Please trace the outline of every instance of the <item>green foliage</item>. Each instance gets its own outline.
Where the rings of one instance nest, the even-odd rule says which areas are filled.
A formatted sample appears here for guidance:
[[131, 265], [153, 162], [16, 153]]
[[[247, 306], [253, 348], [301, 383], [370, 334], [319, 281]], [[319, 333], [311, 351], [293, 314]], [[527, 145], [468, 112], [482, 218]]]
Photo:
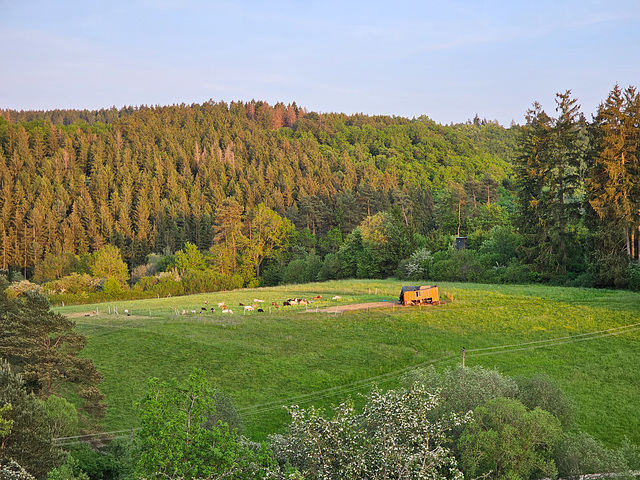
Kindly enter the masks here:
[[518, 398], [528, 409], [532, 410], [537, 407], [549, 412], [560, 420], [564, 428], [572, 427], [574, 417], [574, 411], [575, 407], [571, 401], [554, 380], [546, 374], [540, 373], [529, 376], [516, 379], [518, 386]]
[[425, 386], [428, 391], [438, 391], [440, 400], [438, 407], [434, 410], [435, 418], [451, 414], [462, 414], [501, 397], [515, 398], [519, 390], [514, 380], [503, 375], [497, 370], [484, 368], [480, 366], [462, 368], [459, 364], [454, 368], [447, 368], [439, 372], [432, 366], [421, 369], [417, 369], [405, 376], [404, 383], [409, 384], [418, 383]]
[[622, 473], [628, 470], [628, 466], [624, 457], [620, 452], [606, 448], [602, 443], [597, 441], [584, 432], [566, 433], [556, 447], [555, 460], [558, 470], [559, 477], [572, 480], [578, 478], [582, 475], [602, 473]]
[[92, 277], [88, 274], [79, 274], [74, 272], [69, 275], [57, 280], [52, 280], [44, 284], [43, 287], [46, 292], [50, 294], [78, 294], [92, 292], [96, 291], [100, 283], [100, 279]]
[[465, 476], [472, 478], [483, 476], [494, 479], [527, 479], [534, 475], [541, 475], [553, 478], [558, 473], [552, 457], [553, 448], [560, 438], [562, 433], [560, 421], [548, 412], [538, 408], [528, 412], [524, 405], [517, 400], [505, 398], [497, 398], [477, 408], [473, 412], [474, 421], [467, 424], [458, 442], [458, 447]]
[[80, 444], [70, 447], [66, 462], [49, 474], [47, 480], [77, 480], [90, 479], [113, 480], [134, 478], [135, 460], [133, 456], [134, 450], [128, 439], [124, 440], [114, 439], [104, 446], [97, 450], [86, 444]]
[[325, 257], [323, 264], [318, 273], [318, 281], [323, 282], [323, 281], [332, 280], [340, 278], [341, 272], [341, 267], [340, 260], [338, 255], [329, 253]]
[[205, 262], [204, 257], [197, 247], [197, 246], [189, 242], [187, 242], [183, 250], [176, 251], [174, 262], [175, 266], [181, 274], [183, 274], [188, 271], [197, 270], [204, 270], [205, 266]]
[[85, 420], [95, 421], [103, 416], [107, 405], [103, 404], [104, 396], [98, 392], [96, 386], [102, 381], [102, 377], [91, 360], [77, 356], [86, 345], [86, 338], [73, 330], [75, 324], [65, 317], [51, 310], [47, 299], [41, 295], [29, 292], [25, 296], [14, 299], [8, 299], [2, 285], [7, 283], [0, 276], [0, 330], [3, 334], [0, 338], [0, 356], [6, 358], [21, 371], [28, 388], [42, 398], [46, 398], [60, 390], [66, 391], [71, 388], [84, 402], [80, 408], [82, 412], [88, 415]]
[[522, 128], [515, 168], [519, 211], [515, 222], [524, 238], [520, 250], [527, 263], [531, 263], [539, 273], [547, 278], [571, 272], [570, 257], [580, 255], [581, 247], [577, 233], [582, 207], [584, 159], [587, 148], [587, 142], [584, 118], [579, 114], [579, 107], [568, 91], [556, 96], [558, 118], [550, 118], [537, 102], [527, 113], [527, 124]]
[[436, 252], [433, 256], [433, 260], [429, 270], [431, 279], [435, 281], [451, 281], [478, 282], [487, 281], [487, 275], [492, 272], [484, 268], [479, 259], [477, 253], [473, 250], [464, 249], [460, 250], [449, 249], [451, 250]]
[[239, 443], [234, 432], [229, 431], [229, 426], [220, 422], [212, 427], [207, 423], [215, 414], [215, 391], [209, 384], [202, 371], [195, 369], [183, 383], [179, 383], [174, 379], [169, 382], [160, 382], [156, 379], [150, 380], [148, 395], [137, 404], [141, 421], [141, 430], [138, 435], [139, 442], [139, 461], [137, 467], [138, 474], [148, 477], [176, 477], [195, 478], [226, 474], [233, 478], [262, 478], [270, 464], [269, 458], [261, 457]]
[[63, 462], [63, 451], [53, 446], [52, 433], [47, 414], [43, 406], [33, 394], [28, 393], [20, 376], [13, 373], [7, 361], [0, 363], [0, 404], [3, 408], [6, 404], [11, 404], [11, 410], [5, 413], [5, 420], [12, 422], [11, 431], [0, 440], [0, 460], [13, 458], [31, 474], [39, 479], [43, 479], [48, 471]]
[[430, 412], [437, 406], [438, 398], [417, 384], [409, 388], [383, 392], [376, 388], [368, 394], [362, 413], [357, 413], [352, 403], [347, 401], [334, 408], [331, 416], [325, 417], [322, 412], [312, 407], [306, 410], [294, 405], [288, 409], [292, 419], [286, 434], [272, 438], [272, 447], [281, 463], [287, 463], [297, 468], [304, 478], [333, 479], [354, 478], [463, 479], [455, 460], [446, 446], [446, 434], [449, 429], [466, 421], [466, 417], [455, 417], [434, 422], [430, 420]]
[[7, 294], [15, 298], [16, 297], [25, 294], [26, 292], [30, 292], [43, 293], [42, 289], [39, 285], [32, 283], [27, 280], [23, 280], [18, 282], [13, 283], [9, 286], [7, 290]]
[[521, 239], [511, 227], [495, 226], [490, 231], [490, 237], [483, 242], [479, 250], [479, 254], [485, 256], [484, 263], [494, 266], [506, 266], [512, 263], [517, 257], [517, 253]]
[[282, 276], [282, 282], [285, 284], [300, 284], [305, 283], [305, 278], [307, 267], [307, 263], [305, 259], [298, 258], [291, 261], [287, 266]]
[[128, 268], [122, 259], [120, 249], [112, 245], [106, 245], [94, 253], [92, 259], [91, 272], [94, 277], [107, 279], [112, 278], [116, 279], [121, 285], [125, 284], [129, 278]]
[[4, 439], [10, 434], [13, 426], [14, 421], [8, 418], [8, 414], [12, 411], [12, 406], [10, 403], [6, 403], [0, 407], [0, 443], [4, 443]]
[[123, 292], [122, 286], [118, 280], [114, 277], [108, 277], [103, 286], [103, 291], [106, 296], [111, 298], [115, 298]]
[[82, 264], [78, 256], [67, 252], [56, 255], [50, 252], [45, 255], [44, 259], [35, 266], [34, 277], [34, 281], [41, 283], [50, 281], [60, 279], [73, 273], [82, 273]]
[[636, 291], [640, 291], [640, 261], [636, 261], [629, 263], [625, 271], [625, 275], [627, 282], [628, 287], [632, 290]]
[[404, 278], [410, 280], [421, 280], [428, 279], [431, 265], [433, 261], [433, 257], [430, 251], [423, 247], [422, 249], [415, 251], [403, 265], [403, 271], [401, 272]]
[[[476, 198], [487, 185], [487, 203], [496, 203], [495, 186], [510, 174], [508, 145], [512, 143], [513, 131], [496, 125], [466, 126], [441, 126], [425, 117], [414, 119], [336, 114], [306, 114], [296, 106], [254, 101], [146, 108], [125, 108], [101, 113], [72, 111], [12, 113], [12, 122], [3, 123], [0, 150], [2, 184], [7, 186], [0, 201], [3, 254], [2, 268], [33, 267], [44, 261], [51, 264], [38, 273], [38, 281], [58, 279], [71, 273], [66, 264], [55, 264], [50, 257], [93, 254], [108, 243], [119, 248], [123, 258], [132, 268], [143, 263], [149, 252], [177, 251], [190, 242], [203, 252], [215, 245], [244, 256], [245, 269], [254, 269], [259, 278], [260, 265], [269, 254], [260, 234], [256, 240], [252, 223], [268, 210], [294, 224], [300, 232], [306, 227], [314, 238], [302, 246], [310, 253], [319, 246], [321, 255], [336, 252], [342, 239], [366, 217], [395, 208], [399, 209], [403, 222], [425, 233], [436, 228], [432, 190], [440, 190], [452, 183], [463, 185], [472, 177]], [[236, 260], [231, 255], [218, 257], [232, 265], [218, 265], [222, 274], [238, 274]], [[20, 241], [26, 228], [33, 234], [29, 242]], [[267, 237], [280, 229], [267, 228]], [[37, 117], [39, 126], [27, 121]], [[242, 272], [246, 284], [252, 280]]]
[[51, 395], [42, 402], [48, 416], [53, 438], [71, 437], [78, 434], [79, 424], [78, 414], [75, 406], [63, 398], [55, 395]]
[[53, 469], [47, 474], [47, 480], [90, 480], [91, 477], [81, 468], [78, 460], [70, 454], [67, 454], [66, 459], [64, 463]]

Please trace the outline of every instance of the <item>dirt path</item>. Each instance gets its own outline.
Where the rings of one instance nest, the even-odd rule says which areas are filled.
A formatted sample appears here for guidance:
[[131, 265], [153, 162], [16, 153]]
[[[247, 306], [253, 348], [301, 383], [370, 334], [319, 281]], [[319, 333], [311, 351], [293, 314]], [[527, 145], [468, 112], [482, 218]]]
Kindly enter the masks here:
[[391, 301], [387, 301], [385, 302], [375, 302], [355, 304], [336, 305], [323, 310], [319, 310], [320, 312], [333, 313], [366, 309], [372, 308], [395, 307], [403, 307], [399, 302]]

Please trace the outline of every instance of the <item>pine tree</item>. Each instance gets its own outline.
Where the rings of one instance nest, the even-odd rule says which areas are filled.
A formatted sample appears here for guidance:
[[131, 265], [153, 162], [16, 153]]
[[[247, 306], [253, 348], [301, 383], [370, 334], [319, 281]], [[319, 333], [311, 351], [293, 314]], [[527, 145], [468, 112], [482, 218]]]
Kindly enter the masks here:
[[521, 251], [526, 262], [530, 263], [546, 278], [556, 275], [563, 275], [567, 272], [570, 256], [576, 249], [576, 231], [581, 205], [582, 173], [586, 148], [584, 136], [584, 123], [576, 100], [570, 98], [570, 91], [555, 96], [559, 116], [555, 119], [547, 115], [538, 102], [526, 113], [527, 124], [523, 127], [519, 142], [519, 153], [515, 161], [516, 184], [519, 212], [515, 223], [524, 239]]
[[592, 165], [587, 183], [587, 192], [589, 204], [595, 214], [594, 222], [596, 229], [594, 250], [596, 272], [604, 284], [617, 284], [621, 282], [624, 269], [629, 260], [640, 255], [640, 244], [635, 248], [634, 235], [636, 231], [640, 240], [640, 163], [640, 96], [633, 86], [628, 88], [623, 92], [617, 84], [600, 107], [592, 129], [592, 141], [595, 145]]

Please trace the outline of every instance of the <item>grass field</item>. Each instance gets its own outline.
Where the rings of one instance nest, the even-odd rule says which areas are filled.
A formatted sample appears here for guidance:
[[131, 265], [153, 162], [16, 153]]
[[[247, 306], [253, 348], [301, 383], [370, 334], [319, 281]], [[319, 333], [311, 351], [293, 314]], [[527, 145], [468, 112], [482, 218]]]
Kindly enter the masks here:
[[[373, 382], [384, 388], [397, 386], [399, 377], [410, 368], [432, 364], [441, 369], [461, 362], [462, 347], [466, 349], [466, 366], [497, 367], [502, 373], [513, 376], [545, 372], [555, 378], [577, 405], [577, 425], [608, 445], [617, 446], [625, 435], [640, 445], [640, 370], [637, 366], [640, 349], [640, 295], [628, 292], [536, 286], [505, 286], [466, 284], [440, 284], [441, 296], [453, 297], [453, 301], [436, 307], [392, 307], [331, 314], [316, 312], [330, 306], [379, 301], [396, 302], [402, 283], [395, 281], [363, 281], [359, 280], [214, 293], [183, 297], [54, 308], [63, 314], [74, 316], [78, 330], [90, 339], [83, 354], [93, 359], [105, 378], [101, 388], [110, 403], [104, 425], [107, 431], [126, 429], [138, 425], [133, 403], [145, 394], [148, 378], [185, 378], [194, 366], [203, 369], [214, 384], [230, 396], [241, 413], [247, 435], [257, 440], [280, 430], [289, 419], [282, 405], [327, 406], [369, 389]], [[307, 307], [297, 306], [269, 310], [270, 302], [322, 294], [323, 298]], [[245, 315], [238, 303], [252, 304], [254, 298], [264, 299], [265, 313], [250, 312]], [[223, 301], [234, 309], [235, 315], [220, 314], [216, 304]], [[197, 314], [176, 315], [175, 310], [197, 310]], [[199, 313], [204, 306], [216, 308], [216, 312]], [[335, 294], [343, 298], [330, 300]]]

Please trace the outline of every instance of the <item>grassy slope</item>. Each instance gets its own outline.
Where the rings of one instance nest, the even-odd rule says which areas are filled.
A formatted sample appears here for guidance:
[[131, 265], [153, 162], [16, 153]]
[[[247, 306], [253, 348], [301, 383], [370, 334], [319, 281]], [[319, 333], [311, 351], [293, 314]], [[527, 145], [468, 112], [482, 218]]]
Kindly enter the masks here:
[[[273, 309], [272, 314], [242, 314], [241, 308], [234, 308], [235, 316], [216, 314], [175, 316], [173, 309], [200, 309], [206, 299], [211, 305], [223, 300], [231, 306], [251, 302], [254, 297], [265, 299], [265, 310], [272, 301], [280, 302], [292, 296], [309, 297], [322, 293], [324, 298], [312, 307], [396, 299], [402, 283], [394, 281], [343, 281], [297, 286], [238, 291], [133, 302], [114, 302], [120, 315], [108, 314], [108, 304], [99, 305], [99, 316], [76, 317], [78, 329], [90, 339], [84, 353], [93, 359], [106, 378], [102, 388], [110, 404], [105, 423], [106, 430], [117, 430], [137, 425], [133, 402], [144, 394], [148, 377], [168, 378], [186, 376], [194, 366], [205, 370], [213, 383], [231, 396], [245, 418], [246, 433], [255, 438], [280, 430], [289, 418], [281, 406], [291, 404], [326, 406], [367, 389], [371, 380], [386, 388], [396, 386], [401, 369], [433, 363], [440, 368], [460, 362], [463, 345], [467, 349], [466, 364], [500, 368], [503, 373], [515, 376], [544, 371], [556, 379], [578, 405], [578, 426], [611, 445], [617, 445], [625, 435], [640, 445], [640, 370], [636, 366], [636, 356], [640, 342], [640, 329], [596, 338], [581, 335], [640, 322], [640, 295], [633, 293], [537, 286], [495, 286], [464, 284], [440, 284], [440, 290], [453, 295], [455, 302], [437, 307], [384, 309], [352, 312], [335, 315], [305, 312], [305, 307]], [[79, 306], [57, 309], [63, 313], [92, 311], [96, 306]], [[528, 343], [560, 338], [567, 339], [544, 344]], [[132, 317], [123, 314], [125, 308], [133, 309]], [[329, 300], [335, 294], [343, 296], [338, 302]], [[499, 350], [486, 348], [513, 345]]]

